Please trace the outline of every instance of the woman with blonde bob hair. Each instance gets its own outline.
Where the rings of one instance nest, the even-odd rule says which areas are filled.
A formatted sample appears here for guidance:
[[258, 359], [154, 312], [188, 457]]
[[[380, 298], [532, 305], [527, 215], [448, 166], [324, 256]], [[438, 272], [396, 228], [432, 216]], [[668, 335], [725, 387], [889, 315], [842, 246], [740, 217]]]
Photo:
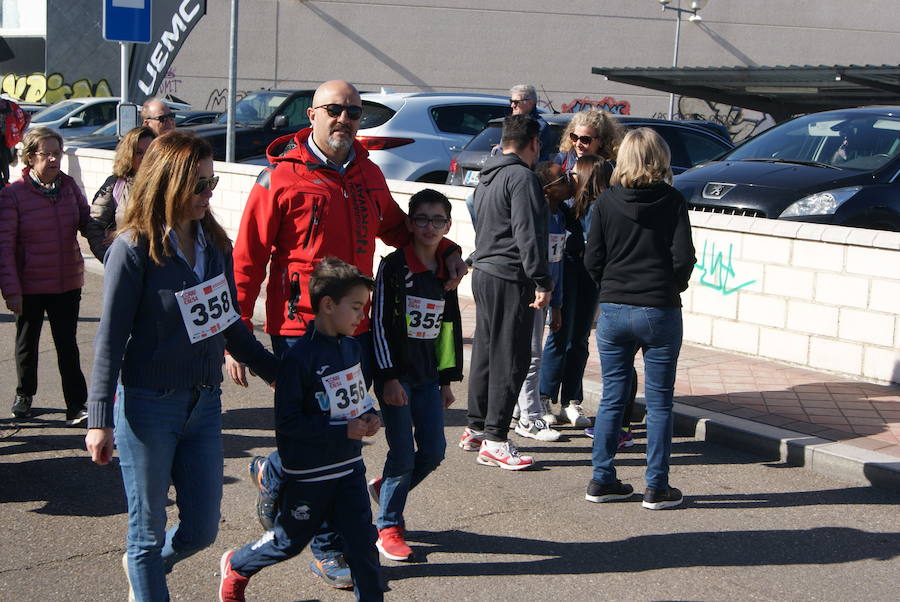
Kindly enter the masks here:
[[91, 206], [91, 220], [88, 225], [86, 235], [92, 252], [98, 260], [103, 261], [106, 252], [111, 244], [118, 222], [122, 220], [135, 175], [151, 142], [157, 136], [149, 127], [139, 126], [127, 132], [118, 143], [112, 172], [94, 196]]
[[[167, 600], [166, 575], [176, 563], [212, 543], [217, 535], [223, 479], [223, 453], [221, 429], [221, 396], [222, 366], [226, 349], [270, 383], [275, 377], [276, 362], [238, 318], [230, 241], [208, 209], [218, 178], [214, 176], [211, 146], [191, 134], [174, 131], [153, 140], [136, 176], [124, 221], [106, 256], [103, 311], [95, 343], [95, 357], [88, 403], [88, 433], [85, 443], [94, 463], [107, 464], [113, 453], [113, 427], [129, 509], [128, 550], [122, 561], [135, 600]], [[169, 484], [175, 485], [180, 523], [165, 529]]]
[[672, 410], [677, 362], [682, 341], [681, 291], [686, 290], [695, 260], [686, 200], [670, 185], [669, 148], [654, 130], [642, 128], [628, 132], [621, 144], [611, 186], [594, 205], [584, 264], [599, 286], [600, 315], [596, 332], [603, 382], [603, 392], [595, 424], [592, 458], [593, 474], [586, 493], [587, 501], [600, 502], [628, 499], [633, 493], [633, 487], [618, 481], [613, 463], [624, 413], [630, 394], [634, 357], [638, 349], [643, 351], [647, 434], [647, 464], [643, 507], [654, 510], [676, 506], [682, 503], [682, 493], [669, 484], [669, 461], [673, 425]]
[[623, 135], [623, 130], [614, 117], [606, 112], [593, 109], [575, 113], [563, 132], [560, 140], [559, 153], [554, 159], [555, 163], [562, 165], [564, 169], [569, 170], [573, 169], [578, 158], [588, 155], [596, 155], [608, 162], [615, 161], [618, 148]]

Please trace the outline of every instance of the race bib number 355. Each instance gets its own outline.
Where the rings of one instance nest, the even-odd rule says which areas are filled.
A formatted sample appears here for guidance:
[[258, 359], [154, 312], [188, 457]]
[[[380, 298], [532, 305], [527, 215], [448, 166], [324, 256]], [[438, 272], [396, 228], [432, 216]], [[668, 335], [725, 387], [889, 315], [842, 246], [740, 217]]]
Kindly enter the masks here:
[[373, 407], [372, 399], [367, 393], [367, 388], [362, 373], [360, 364], [356, 364], [352, 368], [322, 377], [322, 382], [329, 401], [331, 420], [350, 420], [356, 418]]
[[407, 333], [409, 338], [422, 339], [434, 339], [438, 337], [441, 329], [445, 301], [430, 299], [407, 295], [406, 300], [406, 313]]
[[176, 292], [175, 295], [189, 339], [192, 344], [217, 334], [239, 319], [239, 315], [235, 310], [234, 305], [225, 275], [220, 275], [190, 288]]

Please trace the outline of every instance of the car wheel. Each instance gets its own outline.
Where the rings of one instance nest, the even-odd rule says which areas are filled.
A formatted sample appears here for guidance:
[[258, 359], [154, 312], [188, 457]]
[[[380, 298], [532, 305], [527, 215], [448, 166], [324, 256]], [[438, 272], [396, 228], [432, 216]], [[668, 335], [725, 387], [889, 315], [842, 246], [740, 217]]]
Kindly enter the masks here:
[[443, 184], [447, 181], [448, 172], [444, 171], [437, 171], [428, 173], [420, 177], [417, 181], [422, 183]]

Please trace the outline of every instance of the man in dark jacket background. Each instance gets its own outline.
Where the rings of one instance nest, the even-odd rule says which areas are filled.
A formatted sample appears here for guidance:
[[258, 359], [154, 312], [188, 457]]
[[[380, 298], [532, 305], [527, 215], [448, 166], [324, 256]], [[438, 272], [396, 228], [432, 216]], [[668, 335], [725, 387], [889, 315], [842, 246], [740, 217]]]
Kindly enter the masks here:
[[501, 142], [503, 153], [490, 158], [485, 164], [473, 199], [477, 219], [472, 287], [476, 305], [476, 328], [473, 343], [468, 401], [468, 424], [458, 445], [466, 451], [478, 451], [477, 463], [509, 470], [527, 469], [534, 464], [533, 458], [520, 455], [507, 439], [512, 412], [530, 362], [530, 343], [534, 309], [548, 306], [553, 285], [548, 264], [548, 207], [537, 178], [532, 169], [540, 154], [539, 124], [529, 115], [512, 115], [504, 120]]

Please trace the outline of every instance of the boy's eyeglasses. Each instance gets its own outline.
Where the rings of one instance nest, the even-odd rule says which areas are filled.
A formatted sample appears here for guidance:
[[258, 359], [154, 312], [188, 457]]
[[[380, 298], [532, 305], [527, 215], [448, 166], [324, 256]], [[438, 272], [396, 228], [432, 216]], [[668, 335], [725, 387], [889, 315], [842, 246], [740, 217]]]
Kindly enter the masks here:
[[599, 137], [585, 136], [579, 136], [574, 133], [570, 133], [569, 138], [572, 143], [579, 141], [585, 145], [590, 145], [595, 139], [599, 139]]
[[195, 195], [199, 195], [203, 194], [208, 191], [211, 192], [215, 189], [219, 180], [219, 176], [213, 176], [209, 178], [200, 178], [195, 186], [194, 193]]
[[554, 180], [543, 186], [544, 189], [546, 189], [565, 181], [566, 185], [571, 183], [571, 171], [565, 171], [561, 176]]
[[350, 119], [355, 121], [360, 119], [362, 115], [363, 109], [361, 106], [353, 105], [344, 105], [333, 103], [314, 107], [314, 109], [324, 108], [330, 117], [337, 118], [345, 111]]
[[153, 117], [147, 117], [146, 119], [149, 121], [155, 120], [160, 122], [160, 123], [168, 121], [174, 121], [176, 116], [172, 113], [168, 113]]
[[424, 228], [431, 224], [434, 229], [442, 229], [448, 224], [450, 220], [444, 217], [430, 217], [418, 215], [411, 218], [412, 221], [416, 227]]

